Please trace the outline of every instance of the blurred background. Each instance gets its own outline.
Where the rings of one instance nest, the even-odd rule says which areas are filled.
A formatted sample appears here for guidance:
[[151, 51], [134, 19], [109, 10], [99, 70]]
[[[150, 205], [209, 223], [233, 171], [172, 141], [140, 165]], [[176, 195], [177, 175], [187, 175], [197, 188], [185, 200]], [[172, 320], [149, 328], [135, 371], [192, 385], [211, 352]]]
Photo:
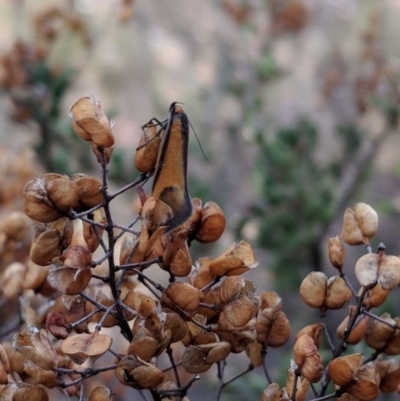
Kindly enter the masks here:
[[[78, 172], [101, 173], [88, 145], [73, 133], [68, 115], [69, 108], [81, 96], [94, 95], [108, 115], [118, 122], [113, 131], [117, 140], [109, 172], [114, 186], [121, 186], [137, 177], [133, 164], [133, 156], [141, 134], [141, 126], [153, 117], [163, 120], [167, 117], [169, 105], [174, 101], [182, 102], [204, 152], [204, 157], [192, 129], [189, 153], [189, 188], [191, 196], [217, 202], [227, 215], [228, 227], [222, 240], [213, 246], [198, 245], [193, 248], [194, 257], [216, 256], [235, 240], [245, 239], [255, 246], [259, 267], [246, 275], [256, 282], [259, 288], [278, 291], [284, 301], [284, 309], [292, 318], [293, 332], [319, 316], [299, 305], [298, 286], [309, 270], [325, 270], [329, 276], [335, 274], [326, 257], [327, 237], [339, 234], [344, 209], [362, 200], [376, 209], [380, 217], [379, 233], [373, 241], [373, 248], [383, 241], [389, 254], [399, 255], [400, 193], [400, 138], [398, 134], [400, 89], [400, 0], [206, 0], [194, 2], [179, 0], [164, 1], [32, 0], [0, 0], [0, 199], [4, 212], [20, 207], [14, 197], [30, 177], [49, 171], [70, 174]], [[240, 381], [227, 388], [223, 399], [250, 399], [259, 395], [266, 378], [248, 375], [245, 395]], [[134, 214], [134, 192], [119, 198], [115, 211], [120, 224], [128, 222]], [[290, 357], [290, 346], [286, 356], [272, 353], [270, 359], [271, 376], [283, 381]], [[366, 251], [362, 247], [348, 248], [347, 266], [351, 278], [354, 261]], [[201, 381], [197, 391], [200, 398], [207, 392]], [[394, 308], [395, 294], [384, 307]], [[340, 320], [344, 316], [330, 320], [332, 327]]]

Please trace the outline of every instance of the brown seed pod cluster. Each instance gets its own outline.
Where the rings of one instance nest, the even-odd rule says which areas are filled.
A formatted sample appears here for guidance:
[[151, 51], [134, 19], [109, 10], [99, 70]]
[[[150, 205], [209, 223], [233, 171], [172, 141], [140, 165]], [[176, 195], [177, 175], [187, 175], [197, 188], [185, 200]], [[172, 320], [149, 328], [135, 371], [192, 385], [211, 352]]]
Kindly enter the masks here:
[[[112, 124], [92, 97], [78, 99], [70, 110], [74, 128], [79, 136], [90, 143], [102, 168], [103, 180], [82, 174], [69, 177], [53, 173], [29, 181], [24, 188], [24, 210], [35, 222], [32, 236], [28, 217], [17, 213], [10, 214], [0, 225], [0, 238], [5, 248], [28, 243], [31, 250], [2, 269], [3, 293], [8, 300], [19, 300], [23, 324], [9, 341], [0, 346], [0, 399], [15, 401], [29, 396], [40, 401], [49, 399], [45, 388], [62, 388], [70, 396], [84, 397], [87, 378], [98, 375], [108, 378], [106, 382], [91, 387], [88, 399], [92, 401], [112, 401], [114, 397], [109, 385], [115, 376], [122, 385], [138, 390], [149, 390], [155, 399], [186, 399], [191, 384], [216, 364], [221, 390], [230, 380], [223, 377], [225, 366], [233, 354], [243, 353], [249, 366], [243, 374], [261, 366], [270, 383], [261, 394], [262, 401], [306, 400], [311, 390], [320, 385], [319, 395], [323, 398], [331, 380], [335, 386], [334, 396], [349, 400], [372, 400], [381, 393], [399, 392], [400, 366], [394, 356], [400, 355], [400, 320], [387, 313], [375, 316], [372, 309], [382, 305], [400, 281], [400, 258], [386, 254], [383, 244], [372, 254], [371, 241], [377, 230], [378, 216], [371, 206], [361, 203], [346, 211], [341, 235], [329, 239], [327, 256], [338, 275], [330, 277], [322, 271], [310, 272], [300, 284], [300, 296], [307, 306], [319, 309], [322, 320], [329, 313], [348, 307], [348, 313], [336, 329], [337, 340], [332, 339], [323, 321], [301, 328], [292, 338], [293, 356], [283, 388], [269, 379], [267, 350], [283, 346], [290, 341], [291, 326], [280, 295], [273, 291], [258, 291], [256, 284], [243, 275], [258, 266], [253, 247], [246, 241], [236, 241], [218, 256], [193, 259], [191, 243], [214, 243], [224, 234], [226, 220], [222, 210], [215, 202], [189, 198], [186, 182], [186, 145], [188, 130], [187, 116], [176, 102], [171, 106], [169, 118], [161, 123], [154, 119], [145, 125], [134, 162], [141, 175], [135, 183], [142, 204], [137, 218], [141, 224], [138, 230], [127, 223], [114, 223], [110, 203], [116, 196], [108, 193], [107, 168], [114, 140], [111, 132]], [[354, 272], [360, 287], [355, 289], [347, 276], [345, 245], [366, 245], [368, 253], [355, 262]], [[375, 352], [369, 359], [360, 354], [342, 355], [346, 348], [363, 341]], [[140, 187], [152, 174], [155, 181], [150, 197]], [[328, 361], [323, 360], [322, 346], [330, 345], [332, 358]], [[128, 190], [128, 185], [116, 195]]]

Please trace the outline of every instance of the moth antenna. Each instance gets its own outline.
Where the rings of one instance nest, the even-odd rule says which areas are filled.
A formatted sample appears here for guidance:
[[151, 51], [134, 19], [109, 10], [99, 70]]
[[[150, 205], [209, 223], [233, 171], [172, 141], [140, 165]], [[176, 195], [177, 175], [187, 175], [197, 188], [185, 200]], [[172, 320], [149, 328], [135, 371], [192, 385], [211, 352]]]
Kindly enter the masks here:
[[189, 119], [189, 124], [193, 131], [202, 154], [210, 166], [212, 165], [211, 163], [205, 154], [205, 153], [202, 147], [201, 143], [195, 130], [192, 124]]

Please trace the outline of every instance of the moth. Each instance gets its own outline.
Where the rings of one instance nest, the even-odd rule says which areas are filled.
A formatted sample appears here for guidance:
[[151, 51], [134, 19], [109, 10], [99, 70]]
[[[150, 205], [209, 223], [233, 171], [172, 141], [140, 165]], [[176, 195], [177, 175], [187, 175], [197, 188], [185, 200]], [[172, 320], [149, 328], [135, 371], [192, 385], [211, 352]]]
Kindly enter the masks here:
[[170, 105], [169, 116], [161, 144], [155, 171], [151, 196], [162, 201], [172, 209], [172, 216], [166, 221], [167, 233], [185, 222], [192, 215], [192, 204], [188, 193], [187, 182], [187, 164], [189, 133], [189, 122], [186, 114], [178, 104], [175, 102]]

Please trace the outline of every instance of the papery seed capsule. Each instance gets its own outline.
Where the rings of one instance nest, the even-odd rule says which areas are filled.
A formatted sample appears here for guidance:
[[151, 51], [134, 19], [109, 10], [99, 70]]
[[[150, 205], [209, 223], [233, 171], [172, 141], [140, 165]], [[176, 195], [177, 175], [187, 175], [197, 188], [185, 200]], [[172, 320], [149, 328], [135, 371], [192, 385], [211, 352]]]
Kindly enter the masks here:
[[[363, 338], [368, 326], [369, 320], [369, 316], [365, 315], [361, 315], [363, 316], [357, 318], [356, 322], [347, 338], [347, 344], [358, 344]], [[349, 324], [350, 318], [348, 315], [340, 324], [337, 329], [337, 335], [340, 339], [344, 337], [346, 329], [347, 329]], [[353, 311], [350, 313], [354, 313], [353, 309], [350, 309]]]
[[30, 252], [30, 257], [33, 262], [41, 266], [45, 266], [52, 262], [54, 258], [61, 256], [62, 250], [61, 243], [62, 243], [60, 234], [57, 230], [53, 229], [47, 229], [36, 237], [31, 247]]
[[47, 180], [48, 173], [43, 178], [46, 192], [48, 197], [58, 210], [62, 212], [67, 212], [68, 210], [76, 208], [78, 206], [79, 198], [79, 190], [75, 183], [66, 176], [54, 177], [50, 175]]
[[83, 174], [77, 174], [72, 177], [79, 189], [79, 200], [85, 207], [89, 208], [99, 205], [103, 200], [103, 196], [101, 191], [102, 185], [100, 181], [97, 178]]
[[359, 227], [364, 237], [369, 239], [375, 235], [377, 231], [378, 227], [378, 216], [376, 212], [370, 205], [363, 203], [358, 203], [352, 207]]
[[60, 213], [51, 202], [48, 198], [44, 186], [43, 181], [36, 179], [31, 181], [26, 184], [23, 191], [24, 199], [24, 210], [27, 216], [37, 221], [45, 223], [51, 222], [58, 219], [58, 218], [62, 217]]
[[199, 228], [195, 232], [194, 238], [199, 242], [208, 243], [217, 241], [220, 238], [224, 231], [226, 226], [226, 220], [224, 214], [222, 210], [216, 203], [212, 202], [207, 202], [204, 206], [202, 212], [202, 216]]
[[356, 263], [355, 268], [355, 274], [357, 279], [362, 286], [369, 289], [375, 286], [377, 282], [378, 278], [378, 267], [379, 255], [375, 254], [366, 254], [359, 258]]
[[[378, 284], [368, 291], [365, 298], [364, 297], [363, 303], [362, 305], [368, 310], [374, 307], [378, 307], [382, 305], [391, 291], [389, 290], [384, 290], [379, 283]], [[361, 288], [359, 296], [362, 290]]]
[[353, 381], [355, 373], [361, 365], [362, 361], [363, 355], [359, 353], [355, 354], [339, 357], [334, 359], [329, 363], [328, 370], [329, 375], [332, 380], [336, 385], [341, 386], [345, 386]]
[[207, 356], [207, 351], [194, 346], [189, 346], [185, 351], [182, 357], [182, 365], [186, 372], [194, 374], [203, 372], [209, 369], [212, 365], [212, 363], [207, 363], [205, 360]]
[[352, 296], [352, 292], [346, 283], [344, 279], [339, 276], [334, 276], [329, 278], [327, 284], [328, 284], [327, 291], [327, 295], [325, 301], [325, 306], [329, 309], [340, 309], [351, 300]]
[[143, 127], [143, 133], [136, 151], [134, 159], [134, 163], [137, 170], [143, 173], [149, 173], [155, 168], [160, 148], [162, 138], [164, 131], [159, 132], [159, 128], [154, 123], [150, 122]]
[[328, 253], [331, 264], [340, 271], [341, 271], [345, 261], [345, 250], [343, 244], [342, 244], [340, 236], [335, 236], [337, 237], [329, 238], [328, 243]]
[[186, 312], [191, 316], [196, 313], [200, 303], [204, 297], [203, 293], [194, 287], [187, 283], [181, 282], [172, 282], [165, 291], [165, 295], [175, 304]]
[[87, 141], [90, 140], [94, 142], [97, 146], [106, 148], [112, 146], [114, 143], [114, 138], [111, 131], [112, 128], [115, 123], [107, 118], [103, 111], [102, 111], [100, 102], [96, 102], [93, 96], [89, 97], [82, 97], [71, 107], [69, 115], [73, 121], [73, 127], [76, 133], [83, 139]]
[[[388, 323], [386, 324], [380, 321], [373, 319], [370, 320], [367, 330], [365, 334], [365, 341], [368, 346], [376, 350], [380, 350], [384, 348], [388, 343], [390, 339], [395, 332], [396, 328], [396, 321], [390, 317], [389, 313], [384, 313], [380, 318]], [[394, 328], [390, 326], [392, 324]]]
[[324, 272], [310, 272], [305, 278], [302, 282], [300, 286], [300, 294], [304, 302], [311, 307], [320, 308], [324, 307], [327, 289], [327, 283], [328, 279]]
[[294, 359], [296, 363], [301, 374], [308, 380], [312, 383], [318, 382], [322, 376], [324, 367], [323, 367], [321, 355], [320, 355], [316, 346], [313, 339], [309, 335], [304, 334], [297, 338], [293, 348], [294, 354]]
[[349, 208], [347, 208], [344, 213], [342, 229], [342, 236], [345, 242], [350, 245], [360, 245], [364, 243], [364, 237], [359, 226], [353, 210]]

